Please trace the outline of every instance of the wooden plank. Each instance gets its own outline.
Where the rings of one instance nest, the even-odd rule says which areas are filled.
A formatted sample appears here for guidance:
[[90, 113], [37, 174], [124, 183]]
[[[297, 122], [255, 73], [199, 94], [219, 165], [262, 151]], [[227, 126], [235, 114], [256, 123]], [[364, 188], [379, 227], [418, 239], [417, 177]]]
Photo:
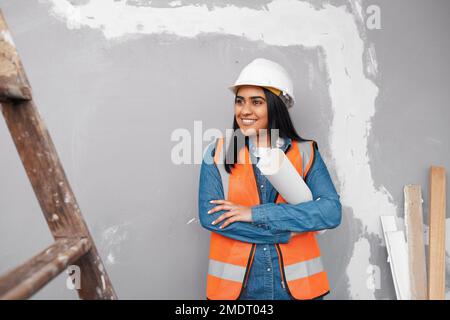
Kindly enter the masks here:
[[17, 52], [13, 41], [1, 11], [0, 12], [0, 87], [0, 101], [7, 101], [13, 99], [31, 100], [32, 95], [31, 88], [22, 67], [21, 61]]
[[[117, 298], [105, 268], [84, 220], [49, 133], [33, 101], [13, 100], [1, 103], [1, 109], [10, 133], [49, 227], [55, 240], [63, 238], [86, 238], [91, 244], [91, 249], [76, 262], [82, 271], [81, 283], [81, 289], [77, 291], [81, 299], [113, 299]], [[16, 83], [20, 86], [28, 84], [22, 65], [14, 46], [0, 47], [0, 55], [14, 56], [14, 67], [18, 69], [11, 71], [13, 67], [0, 69], [4, 79], [14, 82], [13, 75], [17, 76]], [[2, 15], [0, 15], [0, 23], [4, 32], [8, 31]], [[3, 53], [1, 50], [11, 50]]]
[[0, 278], [0, 300], [19, 299], [26, 299], [30, 297], [69, 266], [76, 261], [90, 249], [90, 244], [89, 240], [85, 238], [79, 239], [64, 239], [58, 240], [53, 244], [23, 264], [12, 270]]
[[405, 201], [404, 205], [405, 213], [405, 218], [406, 236], [408, 248], [411, 294], [411, 299], [416, 300], [427, 300], [427, 283], [426, 260], [424, 238], [422, 200], [421, 185], [406, 185], [404, 188], [404, 193]]
[[445, 168], [433, 166], [430, 169], [429, 202], [429, 252], [428, 295], [430, 300], [445, 300], [445, 228], [446, 224], [445, 220], [446, 216], [446, 175]]

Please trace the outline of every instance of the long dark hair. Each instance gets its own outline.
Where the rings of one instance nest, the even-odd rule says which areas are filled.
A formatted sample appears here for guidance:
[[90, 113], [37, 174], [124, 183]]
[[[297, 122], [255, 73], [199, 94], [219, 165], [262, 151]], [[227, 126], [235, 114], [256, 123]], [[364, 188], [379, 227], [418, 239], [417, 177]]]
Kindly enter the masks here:
[[[262, 87], [266, 97], [268, 112], [268, 133], [270, 133], [272, 129], [279, 129], [279, 137], [284, 138], [289, 138], [293, 141], [308, 141], [302, 138], [297, 132], [293, 124], [287, 108], [283, 101], [276, 95], [266, 88]], [[225, 170], [229, 173], [231, 173], [231, 169], [237, 161], [237, 143], [233, 143], [234, 147], [233, 153], [234, 157], [233, 161], [224, 161]], [[236, 132], [240, 129], [235, 117], [233, 118], [233, 131]], [[245, 145], [248, 149], [249, 137], [245, 137]], [[272, 144], [274, 139], [270, 139]], [[224, 157], [227, 153], [229, 152], [224, 152]]]

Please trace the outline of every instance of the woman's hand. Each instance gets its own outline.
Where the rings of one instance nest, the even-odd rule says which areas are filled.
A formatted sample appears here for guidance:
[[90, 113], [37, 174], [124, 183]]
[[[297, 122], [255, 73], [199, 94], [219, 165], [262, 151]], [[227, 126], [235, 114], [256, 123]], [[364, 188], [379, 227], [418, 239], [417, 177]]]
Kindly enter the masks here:
[[252, 222], [252, 216], [251, 207], [244, 206], [232, 203], [232, 202], [224, 200], [211, 200], [210, 203], [219, 204], [207, 213], [210, 214], [223, 210], [228, 210], [228, 212], [223, 214], [218, 218], [211, 223], [214, 225], [224, 220], [226, 221], [219, 227], [222, 229], [234, 222], [240, 221], [243, 222]]

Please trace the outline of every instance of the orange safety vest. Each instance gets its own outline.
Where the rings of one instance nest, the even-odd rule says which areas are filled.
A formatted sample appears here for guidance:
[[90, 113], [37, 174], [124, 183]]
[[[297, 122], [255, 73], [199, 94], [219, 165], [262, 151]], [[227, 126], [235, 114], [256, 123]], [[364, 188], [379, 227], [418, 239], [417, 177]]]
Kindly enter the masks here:
[[[315, 236], [316, 232], [305, 232], [294, 236], [287, 244], [275, 244], [279, 259], [279, 265], [282, 278], [282, 284], [295, 299], [312, 299], [329, 293], [329, 283], [321, 261], [319, 246]], [[256, 244], [239, 241], [211, 232], [210, 244], [209, 265], [207, 279], [207, 299], [231, 300], [238, 299], [247, 283], [249, 272], [253, 261]], [[222, 152], [223, 146], [223, 138], [219, 138], [216, 143], [214, 161], [220, 172], [226, 198], [231, 202], [246, 206], [261, 205], [255, 177], [249, 155], [248, 148], [244, 146], [239, 152], [237, 162], [229, 175], [224, 169]], [[314, 156], [314, 147], [312, 141], [307, 141], [295, 143], [293, 139], [291, 149], [285, 154], [302, 177], [305, 178], [312, 164]], [[286, 203], [279, 193], [275, 203]]]

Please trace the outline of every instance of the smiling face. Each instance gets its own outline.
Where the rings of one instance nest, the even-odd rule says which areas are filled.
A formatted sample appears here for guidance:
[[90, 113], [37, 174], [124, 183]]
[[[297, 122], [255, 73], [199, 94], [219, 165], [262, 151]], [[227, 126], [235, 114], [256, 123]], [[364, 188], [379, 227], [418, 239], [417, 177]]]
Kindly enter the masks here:
[[247, 136], [258, 134], [260, 129], [268, 129], [268, 108], [265, 94], [262, 88], [257, 86], [241, 86], [237, 91], [235, 101], [235, 118], [243, 134]]

